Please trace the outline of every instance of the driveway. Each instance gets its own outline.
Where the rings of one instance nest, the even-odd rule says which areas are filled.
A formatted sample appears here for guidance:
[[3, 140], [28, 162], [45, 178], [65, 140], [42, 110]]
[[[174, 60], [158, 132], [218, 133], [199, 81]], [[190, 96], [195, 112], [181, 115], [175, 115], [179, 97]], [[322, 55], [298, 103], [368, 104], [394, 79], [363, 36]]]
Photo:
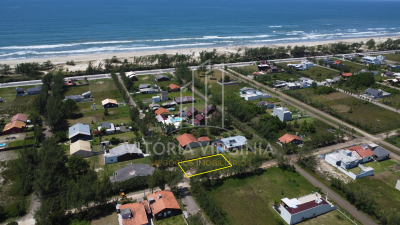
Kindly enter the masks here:
[[37, 199], [33, 193], [31, 196], [31, 201], [29, 211], [27, 214], [18, 220], [17, 221], [19, 225], [35, 225], [35, 220], [33, 217], [36, 210], [40, 207], [40, 203]]
[[[189, 191], [188, 187], [180, 187], [179, 190], [181, 193], [181, 201], [187, 212], [191, 215], [198, 214], [196, 213], [200, 212], [200, 209], [197, 204], [193, 197], [191, 195]], [[203, 214], [202, 214], [204, 221], [207, 221], [206, 225], [211, 225], [205, 218]]]

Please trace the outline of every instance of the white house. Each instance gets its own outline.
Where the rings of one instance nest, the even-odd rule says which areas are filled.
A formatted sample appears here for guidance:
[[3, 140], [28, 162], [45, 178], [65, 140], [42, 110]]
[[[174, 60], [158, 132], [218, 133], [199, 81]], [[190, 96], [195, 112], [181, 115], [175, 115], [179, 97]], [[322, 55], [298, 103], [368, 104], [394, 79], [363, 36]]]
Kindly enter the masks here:
[[245, 88], [240, 89], [241, 97], [242, 97], [247, 101], [255, 100], [258, 99], [271, 98], [271, 95], [258, 91], [252, 88], [245, 87]]
[[369, 88], [365, 91], [365, 95], [370, 96], [368, 97], [379, 98], [387, 97], [391, 96], [391, 93], [385, 92], [380, 89], [376, 90], [376, 89]]
[[304, 218], [312, 218], [331, 211], [336, 209], [337, 207], [330, 203], [327, 199], [323, 199], [319, 193], [313, 193], [308, 195], [297, 198], [289, 199], [287, 198], [281, 199], [281, 204], [277, 206], [274, 206], [275, 209], [279, 214], [282, 218], [284, 220], [289, 224], [295, 224], [303, 221]]
[[106, 123], [101, 123], [99, 127], [98, 128], [99, 132], [102, 128], [105, 128], [106, 129], [106, 133], [109, 134], [114, 134], [115, 132], [115, 127], [113, 123], [105, 122]]
[[313, 62], [307, 61], [302, 61], [300, 64], [305, 66], [306, 68], [310, 67], [314, 67], [315, 66]]
[[104, 153], [104, 158], [105, 164], [107, 164], [124, 161], [135, 159], [143, 157], [143, 153], [136, 143], [134, 144], [127, 144], [125, 143], [114, 148], [110, 149]]
[[274, 108], [273, 112], [273, 116], [277, 116], [282, 122], [285, 121], [291, 121], [292, 119], [292, 112], [291, 112], [286, 108], [281, 107], [277, 107], [275, 108]]
[[379, 55], [375, 57], [367, 56], [363, 57], [361, 61], [362, 62], [370, 64], [379, 65], [384, 64], [385, 60], [385, 57], [381, 55]]

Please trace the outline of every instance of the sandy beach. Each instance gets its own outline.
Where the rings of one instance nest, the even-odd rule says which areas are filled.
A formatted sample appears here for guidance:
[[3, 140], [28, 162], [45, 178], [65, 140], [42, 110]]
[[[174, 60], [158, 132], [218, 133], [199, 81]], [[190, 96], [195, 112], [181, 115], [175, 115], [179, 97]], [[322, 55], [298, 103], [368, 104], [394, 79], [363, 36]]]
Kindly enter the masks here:
[[[49, 60], [54, 64], [69, 70], [70, 71], [85, 70], [89, 61], [90, 61], [96, 65], [101, 61], [115, 56], [122, 60], [127, 59], [129, 61], [134, 57], [145, 56], [165, 53], [170, 55], [181, 54], [195, 54], [195, 58], [199, 56], [199, 52], [204, 51], [210, 51], [215, 48], [206, 48], [201, 48], [168, 49], [153, 51], [118, 52], [111, 53], [93, 54], [72, 55], [64, 56], [60, 56], [37, 58], [33, 58], [9, 60], [0, 60], [0, 64], [7, 64], [13, 67], [19, 63], [34, 62], [42, 63]], [[215, 47], [219, 53], [236, 53], [240, 47], [242, 51], [246, 48], [263, 47], [263, 46], [272, 47], [300, 46], [304, 45], [307, 46], [314, 46], [340, 42], [351, 44], [355, 42], [365, 42], [371, 39], [375, 39], [376, 43], [384, 42], [389, 38], [396, 39], [400, 38], [400, 36], [392, 36], [384, 37], [379, 37], [357, 38], [347, 39], [343, 39], [320, 41], [305, 42], [285, 43], [280, 43], [256, 45], [235, 46]], [[73, 60], [76, 64], [73, 66], [65, 65], [66, 62]]]

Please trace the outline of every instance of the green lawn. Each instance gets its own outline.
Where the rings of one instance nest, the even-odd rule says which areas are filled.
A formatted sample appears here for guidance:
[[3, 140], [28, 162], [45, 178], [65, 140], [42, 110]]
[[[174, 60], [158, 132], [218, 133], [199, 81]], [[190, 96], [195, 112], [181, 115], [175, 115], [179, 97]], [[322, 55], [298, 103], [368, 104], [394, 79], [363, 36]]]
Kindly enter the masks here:
[[386, 54], [382, 55], [385, 56], [387, 60], [396, 61], [400, 63], [400, 54]]
[[342, 61], [342, 63], [350, 68], [350, 72], [354, 74], [356, 72], [358, 72], [363, 69], [367, 69], [367, 66], [362, 65], [348, 61], [344, 61], [340, 59], [337, 59], [333, 58], [330, 60], [338, 60]]
[[390, 160], [383, 160], [385, 161], [375, 162], [370, 162], [363, 164], [363, 166], [368, 167], [372, 167], [374, 170], [374, 174], [378, 174], [389, 170], [392, 168], [389, 168], [399, 163], [398, 161]]
[[400, 135], [392, 135], [394, 136], [390, 136], [389, 139], [386, 139], [384, 140], [396, 146], [400, 147]]
[[122, 106], [124, 107], [120, 107], [112, 108], [108, 109], [109, 114], [108, 116], [104, 116], [104, 110], [89, 111], [87, 112], [82, 113], [82, 116], [76, 119], [69, 119], [68, 122], [70, 126], [71, 126], [77, 123], [83, 123], [88, 124], [90, 125], [92, 129], [97, 128], [98, 124], [102, 123], [103, 122], [110, 122], [116, 124], [125, 123], [125, 124], [130, 122], [129, 113], [129, 108], [126, 106]]
[[312, 219], [305, 222], [297, 223], [300, 225], [354, 225], [354, 223], [337, 210], [335, 210], [328, 213], [324, 214]]
[[[105, 172], [106, 174], [106, 168], [104, 167], [107, 167], [108, 171], [108, 176], [112, 176], [116, 170], [120, 169], [132, 163], [133, 164], [148, 164], [151, 166], [153, 166], [151, 161], [150, 158], [151, 157], [142, 157], [144, 158], [139, 158], [137, 159], [120, 162], [109, 164], [101, 167], [105, 170], [100, 170], [98, 174], [100, 178]], [[95, 161], [95, 159], [92, 160]]]
[[309, 76], [309, 78], [318, 81], [322, 81], [326, 79], [331, 79], [337, 76], [341, 76], [340, 72], [333, 71], [329, 69], [318, 66], [313, 66], [315, 67], [311, 67], [307, 70], [303, 71], [298, 71], [299, 74], [305, 74]]
[[24, 144], [28, 146], [29, 145], [30, 145], [34, 144], [35, 140], [33, 139], [29, 139], [27, 140], [21, 140], [9, 142], [9, 143], [7, 147], [9, 148], [14, 147], [24, 146]]
[[91, 221], [91, 225], [106, 225], [104, 224], [111, 225], [119, 225], [118, 221], [118, 217], [116, 212], [114, 212], [110, 215], [109, 215], [96, 219], [95, 219]]
[[[362, 100], [357, 99], [346, 94], [337, 92], [326, 95], [318, 95], [313, 93], [312, 89], [299, 89], [290, 92], [294, 93], [297, 92], [310, 99], [315, 103], [321, 104], [325, 107], [329, 106], [330, 107], [336, 110], [336, 114], [333, 115], [337, 117], [338, 114], [344, 121], [351, 123], [356, 126], [360, 128], [365, 130], [370, 133], [375, 133], [375, 127], [377, 123], [377, 119], [380, 120], [377, 127], [376, 133], [380, 133], [398, 128], [400, 125], [400, 118], [398, 113], [388, 110]], [[353, 112], [349, 111], [350, 107]], [[362, 112], [369, 112], [365, 113], [360, 114]]]
[[178, 215], [171, 217], [160, 220], [153, 220], [154, 224], [155, 225], [186, 225], [185, 221], [184, 220], [182, 215]]
[[232, 67], [228, 69], [231, 69], [237, 72], [246, 76], [247, 75], [251, 75], [255, 72], [258, 72], [259, 71], [257, 66], [253, 65], [248, 65], [250, 66], [238, 67]]
[[271, 167], [260, 175], [256, 175], [243, 178], [230, 178], [226, 180], [219, 186], [213, 188], [210, 192], [210, 196], [216, 200], [227, 214], [229, 219], [229, 224], [281, 224], [282, 219], [273, 209], [274, 202], [286, 197], [289, 198], [295, 198], [312, 193], [315, 189], [307, 180], [297, 173], [282, 170], [276, 167]]

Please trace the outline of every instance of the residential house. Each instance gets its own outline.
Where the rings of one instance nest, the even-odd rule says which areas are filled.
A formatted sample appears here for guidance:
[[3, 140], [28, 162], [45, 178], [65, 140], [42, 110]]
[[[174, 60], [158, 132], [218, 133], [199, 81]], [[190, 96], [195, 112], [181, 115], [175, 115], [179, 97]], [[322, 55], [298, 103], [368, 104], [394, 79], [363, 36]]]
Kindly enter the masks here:
[[351, 55], [344, 55], [343, 54], [342, 59], [347, 60], [356, 60], [357, 58], [357, 56]]
[[260, 71], [268, 69], [270, 69], [270, 65], [268, 61], [261, 61], [260, 64], [257, 65], [257, 66]]
[[117, 210], [119, 214], [119, 217], [120, 225], [149, 225], [153, 224], [151, 221], [151, 212], [148, 201], [141, 201], [139, 202], [132, 203], [121, 205], [117, 205]]
[[139, 92], [142, 94], [148, 94], [155, 93], [157, 90], [153, 88], [141, 88], [143, 89], [139, 89]]
[[171, 92], [176, 92], [180, 90], [180, 86], [179, 86], [175, 84], [171, 84], [167, 86], [171, 89]]
[[90, 91], [83, 93], [82, 96], [84, 98], [91, 98], [91, 91]]
[[103, 108], [111, 108], [118, 107], [118, 102], [116, 100], [112, 99], [106, 99], [102, 101], [102, 104]]
[[255, 99], [271, 98], [271, 96], [270, 95], [256, 90], [252, 88], [246, 87], [241, 89], [240, 88], [241, 97], [243, 97], [246, 101], [257, 100]]
[[337, 166], [341, 167], [345, 169], [349, 169], [354, 167], [358, 165], [359, 163], [359, 157], [353, 154], [353, 152], [349, 150], [338, 150], [333, 153], [325, 155], [325, 161], [336, 167]]
[[166, 102], [168, 103], [163, 103], [162, 105], [163, 107], [168, 108], [173, 107], [177, 105], [176, 102]]
[[133, 144], [128, 144], [124, 143], [114, 148], [110, 149], [104, 153], [104, 160], [105, 164], [109, 164], [119, 162], [136, 159], [139, 158], [143, 157], [143, 153], [139, 147], [138, 148], [137, 143]]
[[335, 63], [334, 62], [334, 61], [327, 57], [328, 58], [323, 59], [325, 65], [326, 64], [327, 65]]
[[161, 100], [160, 96], [153, 96], [152, 99], [153, 104], [154, 103], [162, 101]]
[[[271, 66], [269, 70], [268, 68], [268, 73], [276, 73], [280, 72], [280, 69], [276, 66]], [[260, 75], [260, 74], [261, 73], [257, 74]]]
[[276, 88], [280, 88], [285, 87], [287, 86], [287, 82], [285, 81], [280, 80], [276, 80], [274, 84], [275, 89]]
[[157, 115], [156, 118], [158, 122], [163, 123], [165, 122], [163, 121], [167, 120], [167, 117], [165, 115], [159, 114], [161, 115]]
[[149, 106], [150, 109], [154, 111], [160, 108], [162, 107], [160, 105], [155, 103], [156, 102], [152, 102]]
[[65, 81], [63, 85], [68, 86], [75, 86], [76, 84], [75, 80], [74, 79], [70, 79], [66, 81], [66, 83]]
[[167, 81], [171, 79], [167, 76], [165, 75], [157, 75], [155, 78], [155, 79], [157, 82], [162, 81]]
[[211, 140], [210, 141], [209, 137], [205, 136], [203, 137], [199, 137], [198, 140], [201, 146], [206, 146], [210, 144]]
[[156, 110], [155, 113], [157, 115], [167, 115], [171, 114], [169, 110], [164, 108], [160, 108]]
[[98, 129], [100, 132], [102, 128], [106, 129], [106, 134], [114, 134], [116, 130], [114, 124], [109, 122], [104, 122], [103, 124], [102, 122], [98, 128]]
[[339, 66], [343, 66], [344, 65], [341, 61], [337, 60], [333, 62], [333, 64]]
[[206, 118], [201, 114], [197, 114], [195, 117], [194, 121], [193, 119], [193, 124], [198, 125], [198, 126], [201, 125], [205, 125], [205, 122]]
[[182, 213], [181, 209], [172, 192], [168, 191], [157, 191], [147, 197], [151, 210], [152, 213], [154, 218], [158, 219], [162, 219], [170, 216], [177, 215], [181, 214]]
[[19, 133], [26, 127], [26, 123], [25, 123], [21, 121], [16, 120], [16, 121], [6, 124], [3, 130], [3, 135], [6, 134], [10, 134]]
[[274, 103], [271, 103], [267, 101], [260, 101], [256, 104], [258, 105], [256, 106], [263, 107], [266, 109], [274, 108]]
[[341, 77], [344, 79], [346, 79], [352, 76], [354, 74], [350, 73], [342, 73]]
[[375, 57], [366, 56], [361, 59], [361, 62], [369, 64], [377, 65], [381, 65], [384, 64], [385, 58], [385, 57], [380, 55]]
[[78, 155], [84, 157], [89, 157], [93, 155], [93, 150], [91, 146], [89, 141], [79, 140], [70, 145], [70, 155]]
[[190, 149], [200, 147], [200, 144], [198, 140], [194, 135], [185, 133], [177, 137], [178, 142], [179, 142], [181, 147], [185, 149], [190, 148]]
[[73, 100], [75, 102], [81, 102], [83, 100], [83, 96], [81, 95], [71, 95], [69, 96], [65, 96], [64, 101], [68, 100], [69, 99]]
[[133, 81], [138, 81], [138, 79], [135, 73], [136, 72], [130, 71], [132, 72], [126, 72], [125, 74], [127, 77]]
[[299, 145], [303, 144], [303, 139], [300, 137], [299, 136], [286, 133], [286, 134], [281, 137], [278, 140], [280, 141], [278, 142], [282, 147], [282, 144], [290, 143], [292, 144]]
[[169, 99], [168, 95], [168, 91], [160, 91], [160, 100], [163, 101], [168, 101]]
[[215, 112], [215, 109], [211, 106], [207, 105], [202, 111], [203, 115], [204, 115], [206, 116], [211, 114]]
[[355, 147], [348, 148], [348, 150], [353, 152], [353, 155], [359, 158], [359, 163], [365, 163], [371, 161], [374, 155], [374, 154], [371, 150], [367, 148], [365, 149], [361, 146], [353, 146]]
[[[185, 112], [187, 117], [192, 118], [190, 117], [194, 117], [199, 113], [197, 109], [195, 108], [191, 108], [186, 112]], [[181, 115], [181, 111], [180, 113], [177, 114], [180, 115]]]
[[25, 93], [23, 89], [22, 88], [18, 88], [17, 86], [16, 91], [16, 96], [23, 96]]
[[78, 123], [74, 125], [70, 127], [69, 128], [69, 138], [71, 141], [71, 143], [73, 143], [79, 140], [92, 140], [92, 137], [89, 125], [82, 123]]
[[139, 89], [143, 89], [150, 88], [150, 84], [140, 84], [139, 87]]
[[28, 88], [25, 92], [26, 94], [31, 95], [35, 95], [40, 94], [41, 90], [42, 90], [42, 86], [37, 86], [33, 88]]
[[384, 160], [389, 158], [390, 154], [391, 153], [387, 150], [375, 144], [369, 144], [369, 149], [371, 149], [374, 154], [374, 156], [373, 156], [375, 160], [380, 161]]
[[281, 199], [280, 205], [274, 206], [275, 209], [286, 223], [290, 224], [295, 224], [304, 221], [304, 219], [311, 218], [324, 214], [337, 209], [337, 207], [330, 203], [327, 199], [323, 199], [319, 193], [313, 193], [308, 195], [297, 198], [290, 199], [286, 198]]
[[279, 107], [275, 107], [273, 111], [273, 116], [277, 116], [282, 122], [287, 121], [291, 121], [292, 119], [292, 112], [290, 112], [287, 108]]
[[380, 89], [376, 90], [376, 89], [369, 88], [365, 91], [365, 95], [370, 96], [368, 97], [379, 98], [387, 97], [391, 96], [391, 93], [385, 92]]
[[393, 77], [395, 73], [391, 71], [387, 71], [383, 73], [380, 75], [387, 77]]
[[219, 147], [226, 151], [231, 151], [235, 149], [237, 150], [245, 148], [245, 147], [247, 143], [247, 139], [243, 136], [239, 135], [237, 136], [230, 137], [226, 138], [223, 138], [219, 140], [214, 141], [214, 142], [218, 148]]
[[111, 182], [119, 182], [123, 181], [140, 176], [145, 176], [152, 175], [154, 170], [155, 169], [148, 164], [131, 164], [115, 171], [113, 176], [110, 176], [109, 178]]
[[307, 61], [301, 61], [303, 62], [299, 63], [307, 68], [316, 66], [313, 64], [315, 63], [305, 60]]
[[25, 114], [19, 113], [15, 115], [14, 115], [11, 120], [11, 123], [16, 121], [20, 121], [26, 123], [28, 122], [28, 116]]
[[388, 67], [392, 69], [400, 69], [400, 65], [390, 64], [388, 64]]
[[174, 97], [173, 100], [177, 103], [175, 104], [179, 104], [194, 103], [195, 102], [195, 98], [192, 96], [187, 96], [183, 97]]

